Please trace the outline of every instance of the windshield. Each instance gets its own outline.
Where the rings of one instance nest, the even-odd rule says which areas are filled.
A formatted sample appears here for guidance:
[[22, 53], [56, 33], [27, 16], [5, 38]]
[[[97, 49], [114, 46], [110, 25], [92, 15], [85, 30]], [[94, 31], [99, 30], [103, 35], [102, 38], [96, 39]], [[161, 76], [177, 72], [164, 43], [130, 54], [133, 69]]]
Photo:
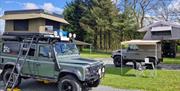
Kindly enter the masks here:
[[58, 56], [59, 55], [68, 55], [75, 54], [79, 54], [79, 52], [75, 44], [73, 43], [68, 43], [59, 42], [55, 43], [55, 50]]

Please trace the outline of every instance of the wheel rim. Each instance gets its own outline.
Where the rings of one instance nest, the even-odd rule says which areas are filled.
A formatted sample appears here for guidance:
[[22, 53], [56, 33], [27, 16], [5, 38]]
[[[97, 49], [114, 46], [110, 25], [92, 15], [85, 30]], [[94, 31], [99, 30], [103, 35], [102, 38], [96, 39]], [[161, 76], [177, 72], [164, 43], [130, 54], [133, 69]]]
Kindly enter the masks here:
[[117, 58], [115, 62], [117, 63], [115, 64], [119, 66], [120, 64], [121, 66], [121, 59], [119, 58]]
[[71, 83], [67, 81], [64, 81], [62, 84], [62, 91], [73, 91], [73, 87]]

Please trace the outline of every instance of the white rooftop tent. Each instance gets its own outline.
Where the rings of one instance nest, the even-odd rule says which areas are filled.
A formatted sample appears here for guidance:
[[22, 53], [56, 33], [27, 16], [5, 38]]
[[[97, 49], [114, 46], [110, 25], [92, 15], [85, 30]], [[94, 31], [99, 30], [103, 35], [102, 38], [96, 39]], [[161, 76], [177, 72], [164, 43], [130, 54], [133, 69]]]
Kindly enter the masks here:
[[146, 32], [146, 34], [145, 34], [143, 39], [146, 40], [175, 40], [180, 39], [180, 23], [174, 22], [161, 21], [154, 23], [150, 25], [138, 30], [140, 32]]
[[155, 45], [161, 41], [159, 40], [129, 40], [131, 41], [127, 41], [121, 42], [122, 46], [124, 44], [130, 44], [143, 45]]

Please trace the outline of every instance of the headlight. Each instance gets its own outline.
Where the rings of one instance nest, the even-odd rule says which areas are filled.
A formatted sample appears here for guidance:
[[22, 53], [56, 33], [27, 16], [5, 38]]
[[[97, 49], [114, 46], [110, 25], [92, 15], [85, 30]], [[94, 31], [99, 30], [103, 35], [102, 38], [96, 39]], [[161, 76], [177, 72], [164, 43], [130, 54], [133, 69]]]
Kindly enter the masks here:
[[99, 75], [101, 75], [101, 71], [102, 72], [100, 68], [98, 71]]
[[103, 74], [105, 72], [105, 68], [103, 66], [102, 71]]
[[90, 71], [89, 68], [86, 68], [85, 71], [85, 75], [90, 75]]

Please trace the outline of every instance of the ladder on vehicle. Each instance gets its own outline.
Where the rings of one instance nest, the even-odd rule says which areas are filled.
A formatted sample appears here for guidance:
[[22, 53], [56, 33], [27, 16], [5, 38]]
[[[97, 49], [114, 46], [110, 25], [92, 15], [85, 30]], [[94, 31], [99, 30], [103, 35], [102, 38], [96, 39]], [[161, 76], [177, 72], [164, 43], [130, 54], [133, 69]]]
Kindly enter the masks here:
[[[24, 63], [25, 64], [27, 56], [28, 56], [30, 50], [34, 40], [35, 40], [35, 39], [36, 35], [33, 35], [32, 37], [25, 39], [23, 39], [22, 44], [21, 43], [19, 53], [18, 55], [14, 66], [8, 79], [5, 85], [4, 91], [7, 91], [8, 87], [11, 91], [13, 91], [14, 88], [21, 73], [21, 71], [23, 67]], [[18, 66], [19, 67], [18, 72], [16, 68], [16, 67]], [[28, 42], [26, 42], [26, 40], [31, 40]], [[38, 39], [38, 38], [36, 39], [37, 41]], [[23, 53], [24, 52], [26, 53]]]

